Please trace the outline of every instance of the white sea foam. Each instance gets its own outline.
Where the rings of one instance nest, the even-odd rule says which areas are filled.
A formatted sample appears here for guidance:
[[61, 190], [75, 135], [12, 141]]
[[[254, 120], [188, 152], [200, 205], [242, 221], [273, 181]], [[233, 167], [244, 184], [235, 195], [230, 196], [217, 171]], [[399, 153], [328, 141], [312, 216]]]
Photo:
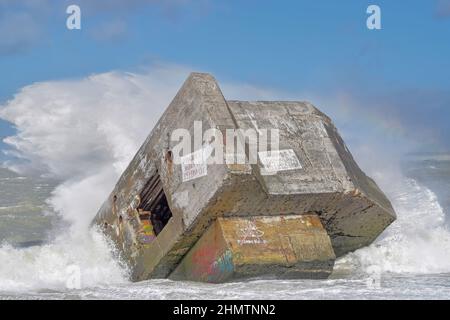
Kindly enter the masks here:
[[116, 284], [126, 281], [126, 272], [111, 255], [107, 243], [104, 238], [94, 231], [88, 233], [83, 237], [74, 237], [69, 234], [62, 234], [52, 243], [33, 247], [18, 249], [5, 244], [0, 247], [0, 292], [27, 292], [47, 289], [65, 291], [71, 275], [70, 266], [76, 266], [80, 271], [81, 287], [92, 287], [103, 284]]
[[405, 273], [420, 273], [425, 274], [450, 272], [450, 233], [445, 223], [445, 214], [434, 193], [414, 180], [409, 178], [393, 179], [386, 177], [379, 180], [390, 197], [397, 214], [397, 219], [374, 244], [346, 256], [338, 262], [338, 268], [350, 264], [365, 271], [376, 270], [380, 272]]
[[14, 146], [19, 157], [27, 159], [26, 163], [8, 163], [10, 168], [20, 172], [37, 172], [52, 176], [63, 181], [52, 193], [47, 203], [71, 226], [56, 232], [56, 238], [46, 245], [19, 249], [6, 244], [0, 247], [0, 291], [51, 289], [64, 290], [68, 276], [67, 268], [74, 265], [80, 268], [83, 287], [125, 281], [126, 271], [120, 268], [103, 239], [98, 234], [89, 231], [89, 224], [102, 203], [112, 189], [118, 178], [180, 85], [186, 72], [180, 69], [163, 68], [153, 70], [151, 76], [114, 72], [93, 76], [80, 80], [39, 83], [23, 88], [14, 98], [1, 108], [0, 116], [14, 123], [18, 130], [15, 136], [7, 138], [6, 142]]

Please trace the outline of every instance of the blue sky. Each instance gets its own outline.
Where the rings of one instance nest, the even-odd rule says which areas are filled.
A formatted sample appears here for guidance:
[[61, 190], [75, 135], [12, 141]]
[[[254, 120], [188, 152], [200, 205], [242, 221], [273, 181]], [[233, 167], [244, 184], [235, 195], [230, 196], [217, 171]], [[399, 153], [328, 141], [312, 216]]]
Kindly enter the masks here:
[[[221, 81], [233, 81], [291, 92], [308, 92], [312, 95], [342, 96], [350, 95], [354, 103], [385, 116], [397, 119], [407, 131], [422, 128], [432, 131], [435, 143], [428, 149], [445, 150], [450, 149], [450, 132], [448, 122], [450, 118], [450, 0], [383, 1], [379, 0], [365, 1], [290, 1], [232, 0], [224, 1], [202, 0], [198, 1], [180, 0], [159, 1], [155, 0], [105, 1], [0, 0], [0, 104], [12, 98], [23, 86], [42, 81], [77, 78], [113, 70], [137, 71], [149, 65], [161, 62], [187, 66], [193, 70], [212, 72]], [[65, 11], [68, 4], [79, 4], [82, 11], [82, 30], [68, 31], [65, 26], [67, 15]], [[367, 30], [366, 25], [366, 10], [369, 4], [379, 4], [382, 14], [382, 30]], [[0, 138], [14, 133], [6, 122], [0, 120]]]

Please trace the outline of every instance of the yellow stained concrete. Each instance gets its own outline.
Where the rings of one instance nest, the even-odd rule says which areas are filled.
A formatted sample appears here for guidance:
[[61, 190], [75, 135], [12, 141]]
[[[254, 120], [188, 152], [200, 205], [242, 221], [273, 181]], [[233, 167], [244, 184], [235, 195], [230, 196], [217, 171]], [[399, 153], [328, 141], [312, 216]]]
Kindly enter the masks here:
[[335, 257], [330, 239], [317, 216], [312, 214], [305, 215], [273, 216], [241, 217], [218, 218], [183, 259], [171, 277], [175, 279], [185, 279], [197, 281], [220, 282], [241, 277], [258, 277], [272, 274], [275, 269], [277, 274], [289, 274], [291, 278], [296, 274], [300, 277], [322, 278], [327, 276], [331, 273]]

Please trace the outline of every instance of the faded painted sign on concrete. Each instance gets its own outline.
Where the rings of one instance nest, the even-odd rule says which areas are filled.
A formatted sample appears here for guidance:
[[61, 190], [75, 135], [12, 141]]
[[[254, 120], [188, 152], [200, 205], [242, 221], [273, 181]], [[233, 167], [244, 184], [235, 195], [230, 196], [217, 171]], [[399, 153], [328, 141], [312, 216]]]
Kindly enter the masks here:
[[292, 149], [287, 149], [283, 150], [278, 150], [258, 152], [259, 158], [263, 166], [264, 174], [273, 174], [280, 171], [293, 170], [298, 169], [302, 169], [302, 166], [298, 158], [295, 153]]
[[207, 175], [207, 166], [208, 148], [203, 148], [196, 151], [185, 156], [181, 157], [182, 181], [184, 182], [192, 180]]

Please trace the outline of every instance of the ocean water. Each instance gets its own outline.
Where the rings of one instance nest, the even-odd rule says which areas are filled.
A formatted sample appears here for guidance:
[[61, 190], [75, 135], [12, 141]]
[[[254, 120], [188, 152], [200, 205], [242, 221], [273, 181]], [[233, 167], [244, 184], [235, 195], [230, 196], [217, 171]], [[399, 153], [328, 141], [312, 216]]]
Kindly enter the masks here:
[[51, 210], [46, 201], [50, 194], [57, 184], [57, 182], [52, 180], [39, 177], [27, 177], [19, 175], [9, 170], [0, 168], [0, 243], [5, 242], [12, 243], [16, 246], [28, 246], [42, 243], [47, 236], [48, 232], [56, 222], [57, 218]]
[[[78, 223], [77, 218], [68, 219], [51, 209], [59, 202], [50, 200], [58, 196], [58, 182], [43, 178], [19, 176], [6, 169], [0, 169], [0, 299], [261, 299], [450, 299], [450, 232], [448, 228], [448, 216], [450, 200], [450, 160], [409, 159], [403, 163], [403, 173], [382, 175], [375, 177], [394, 205], [399, 218], [371, 246], [361, 249], [338, 260], [332, 276], [326, 280], [290, 280], [260, 279], [216, 285], [190, 282], [177, 282], [166, 280], [155, 280], [133, 283], [127, 280], [127, 270], [115, 258], [107, 241], [99, 234], [87, 228], [85, 223]], [[79, 220], [89, 221], [95, 213], [79, 213]], [[73, 289], [74, 269], [79, 282]]]

